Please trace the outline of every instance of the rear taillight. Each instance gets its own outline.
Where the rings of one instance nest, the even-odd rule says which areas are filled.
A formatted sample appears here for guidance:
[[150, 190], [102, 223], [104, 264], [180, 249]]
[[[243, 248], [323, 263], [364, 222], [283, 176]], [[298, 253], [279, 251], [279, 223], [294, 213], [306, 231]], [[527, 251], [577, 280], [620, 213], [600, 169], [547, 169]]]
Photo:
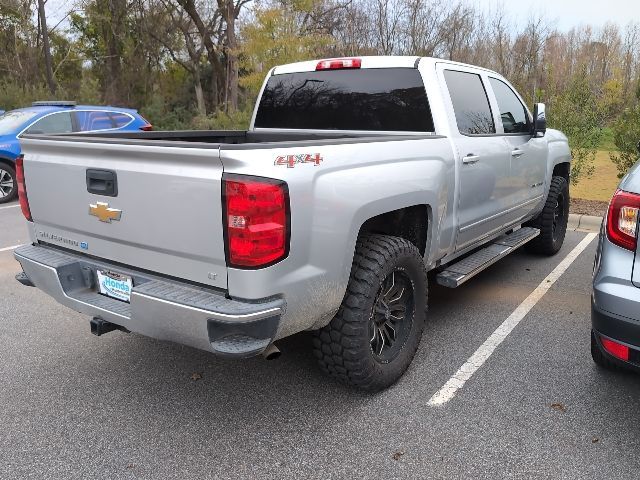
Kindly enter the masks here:
[[357, 69], [361, 68], [361, 58], [339, 58], [337, 59], [333, 59], [323, 60], [319, 62], [316, 67], [316, 71], [323, 70], [348, 69]]
[[627, 346], [606, 338], [601, 337], [601, 341], [604, 348], [607, 352], [617, 358], [625, 361], [629, 361], [629, 354], [630, 350]]
[[28, 221], [32, 221], [32, 218], [29, 205], [26, 188], [24, 170], [23, 160], [23, 156], [21, 154], [16, 160], [16, 179], [18, 188], [18, 192], [19, 202], [23, 214]]
[[144, 125], [138, 128], [141, 130], [144, 131], [151, 131], [153, 130], [153, 126], [150, 124], [146, 124], [148, 125]]
[[289, 234], [289, 202], [287, 184], [279, 180], [237, 175], [225, 175], [223, 187], [225, 212], [224, 216], [226, 239], [226, 247], [229, 266], [243, 268], [258, 268], [267, 266], [282, 260], [288, 254]]
[[623, 248], [634, 251], [637, 245], [637, 231], [638, 215], [640, 208], [640, 195], [633, 194], [618, 189], [610, 201], [607, 217], [607, 236], [610, 242]]

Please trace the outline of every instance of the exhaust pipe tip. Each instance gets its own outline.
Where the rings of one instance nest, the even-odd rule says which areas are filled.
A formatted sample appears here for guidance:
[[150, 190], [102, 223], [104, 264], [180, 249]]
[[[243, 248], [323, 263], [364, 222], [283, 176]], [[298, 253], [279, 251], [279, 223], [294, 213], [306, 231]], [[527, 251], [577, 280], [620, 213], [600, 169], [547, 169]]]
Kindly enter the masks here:
[[281, 355], [281, 351], [272, 343], [270, 343], [261, 354], [266, 361], [274, 360], [280, 357]]

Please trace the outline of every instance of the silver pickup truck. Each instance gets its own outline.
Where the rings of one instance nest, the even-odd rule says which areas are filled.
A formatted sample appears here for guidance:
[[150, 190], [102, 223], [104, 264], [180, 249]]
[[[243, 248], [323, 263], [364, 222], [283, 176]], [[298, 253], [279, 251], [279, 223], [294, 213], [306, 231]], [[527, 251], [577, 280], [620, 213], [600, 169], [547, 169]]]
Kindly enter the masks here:
[[346, 383], [372, 392], [389, 386], [403, 374], [417, 350], [427, 319], [427, 274], [440, 285], [456, 287], [523, 244], [545, 256], [556, 253], [563, 243], [568, 215], [570, 154], [566, 136], [546, 127], [544, 104], [537, 104], [532, 115], [513, 87], [501, 75], [485, 69], [431, 58], [409, 57], [364, 57], [310, 61], [275, 67], [266, 76], [248, 131], [178, 131], [23, 137], [23, 156], [17, 163], [20, 201], [33, 242], [14, 251], [24, 271], [16, 277], [25, 285], [34, 285], [72, 309], [90, 316], [92, 332], [98, 335], [117, 329], [180, 343], [233, 358], [275, 352], [274, 341], [305, 330], [315, 330], [313, 349], [323, 370]]

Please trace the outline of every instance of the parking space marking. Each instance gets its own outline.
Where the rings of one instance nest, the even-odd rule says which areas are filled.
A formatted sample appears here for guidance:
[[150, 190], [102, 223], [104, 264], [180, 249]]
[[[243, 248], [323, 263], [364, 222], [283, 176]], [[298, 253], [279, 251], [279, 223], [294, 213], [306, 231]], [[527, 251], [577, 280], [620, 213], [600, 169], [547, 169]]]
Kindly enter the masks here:
[[587, 247], [597, 235], [597, 233], [589, 233], [555, 268], [491, 335], [471, 356], [458, 370], [428, 401], [428, 406], [439, 406], [448, 403], [473, 375], [486, 361], [509, 334], [520, 322], [576, 259]]
[[14, 250], [22, 245], [15, 245], [8, 247], [0, 248], [0, 252], [11, 251], [9, 250]]
[[16, 208], [20, 206], [19, 204], [14, 204], [16, 205], [12, 205], [0, 207], [0, 210], [8, 209], [12, 208]]

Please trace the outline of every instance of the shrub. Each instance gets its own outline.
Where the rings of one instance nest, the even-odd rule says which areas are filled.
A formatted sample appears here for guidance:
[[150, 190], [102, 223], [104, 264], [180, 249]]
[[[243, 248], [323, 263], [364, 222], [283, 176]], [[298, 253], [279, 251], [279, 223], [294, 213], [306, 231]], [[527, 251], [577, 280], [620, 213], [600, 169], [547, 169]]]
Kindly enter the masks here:
[[638, 158], [638, 153], [637, 146], [640, 139], [640, 104], [636, 104], [635, 106], [625, 109], [619, 118], [613, 124], [613, 132], [614, 142], [618, 150], [618, 154], [610, 154], [610, 158], [615, 165], [618, 171], [618, 177], [623, 177], [636, 162]]
[[603, 116], [602, 111], [598, 104], [597, 97], [591, 89], [591, 84], [585, 70], [575, 75], [566, 91], [552, 99], [548, 116], [550, 126], [559, 129], [568, 137], [572, 155], [571, 182], [574, 186], [582, 177], [590, 177], [594, 171], [595, 156], [603, 135], [601, 127]]
[[248, 128], [252, 114], [252, 108], [248, 107], [230, 114], [220, 111], [216, 112], [215, 114], [203, 116], [204, 115], [195, 116], [192, 121], [192, 128], [199, 130], [245, 130]]

